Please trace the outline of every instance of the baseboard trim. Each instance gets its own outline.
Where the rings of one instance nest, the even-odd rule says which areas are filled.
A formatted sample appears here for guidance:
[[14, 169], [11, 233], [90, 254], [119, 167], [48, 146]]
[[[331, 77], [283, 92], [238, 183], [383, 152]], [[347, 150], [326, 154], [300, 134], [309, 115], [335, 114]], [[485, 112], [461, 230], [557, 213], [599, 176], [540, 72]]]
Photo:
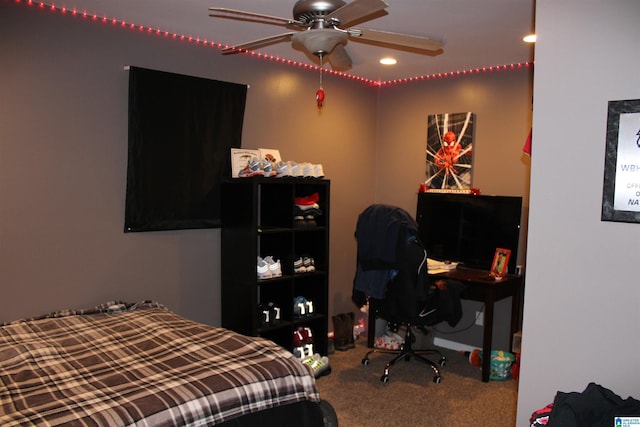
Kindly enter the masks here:
[[458, 351], [471, 351], [475, 350], [479, 348], [460, 343], [454, 341], [448, 340], [438, 337], [434, 337], [433, 344], [436, 346], [445, 348]]

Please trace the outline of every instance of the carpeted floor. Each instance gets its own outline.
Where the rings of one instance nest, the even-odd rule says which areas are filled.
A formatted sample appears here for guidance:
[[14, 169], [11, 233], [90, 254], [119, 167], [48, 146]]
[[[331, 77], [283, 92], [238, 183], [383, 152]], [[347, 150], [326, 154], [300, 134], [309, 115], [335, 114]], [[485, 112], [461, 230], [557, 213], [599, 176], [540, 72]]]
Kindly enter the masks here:
[[[412, 359], [408, 362], [400, 361], [391, 370], [387, 384], [380, 381], [386, 362], [393, 356], [375, 353], [366, 367], [361, 362], [367, 350], [365, 340], [359, 339], [354, 349], [343, 352], [337, 351], [329, 356], [332, 373], [317, 380], [320, 396], [332, 404], [337, 413], [340, 427], [391, 427], [488, 426], [515, 426], [517, 395], [517, 382], [513, 380], [482, 382], [479, 368], [471, 365], [465, 356], [455, 351], [441, 349], [447, 358], [446, 365], [441, 370], [442, 381], [438, 384], [433, 382], [433, 372], [427, 365]], [[432, 358], [436, 363], [439, 358]]]

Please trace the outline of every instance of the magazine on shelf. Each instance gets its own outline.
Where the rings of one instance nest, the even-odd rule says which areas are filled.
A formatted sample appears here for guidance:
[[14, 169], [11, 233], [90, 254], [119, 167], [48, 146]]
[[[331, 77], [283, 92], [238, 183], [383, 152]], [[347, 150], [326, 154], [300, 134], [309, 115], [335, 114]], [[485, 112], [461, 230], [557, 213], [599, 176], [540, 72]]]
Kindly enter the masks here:
[[267, 161], [270, 161], [274, 167], [274, 171], [275, 170], [275, 166], [277, 162], [282, 161], [282, 159], [278, 149], [263, 148], [259, 148], [259, 150], [260, 158]]
[[251, 158], [260, 158], [260, 154], [259, 150], [247, 149], [243, 149], [231, 148], [231, 156], [232, 178], [238, 178], [241, 170], [246, 167]]

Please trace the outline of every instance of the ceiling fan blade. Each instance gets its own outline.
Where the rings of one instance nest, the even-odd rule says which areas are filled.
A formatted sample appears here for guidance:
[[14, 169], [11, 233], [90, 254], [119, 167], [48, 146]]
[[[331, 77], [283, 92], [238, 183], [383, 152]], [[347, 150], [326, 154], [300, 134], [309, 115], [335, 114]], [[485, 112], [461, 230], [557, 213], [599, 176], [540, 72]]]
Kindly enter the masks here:
[[333, 69], [341, 70], [350, 68], [352, 65], [352, 61], [345, 48], [343, 44], [338, 44], [327, 57]]
[[371, 42], [379, 44], [384, 44], [403, 48], [415, 49], [425, 51], [438, 51], [443, 49], [444, 45], [442, 41], [421, 37], [402, 34], [383, 31], [359, 28], [350, 29], [350, 39], [354, 41], [367, 42]]
[[288, 32], [290, 33], [285, 33], [254, 40], [249, 42], [244, 43], [223, 49], [222, 53], [225, 55], [230, 54], [234, 54], [244, 50], [249, 50], [285, 41], [289, 41], [294, 34], [297, 34], [294, 32]]
[[208, 10], [210, 11], [209, 16], [223, 18], [240, 20], [287, 26], [288, 25], [298, 25], [305, 26], [303, 22], [292, 19], [244, 11], [226, 8], [214, 7], [209, 7]]
[[366, 22], [366, 17], [382, 11], [389, 6], [384, 0], [354, 0], [349, 3], [330, 13], [324, 18], [328, 21], [334, 19], [339, 20], [339, 27], [347, 27], [352, 23], [357, 21], [362, 22]]

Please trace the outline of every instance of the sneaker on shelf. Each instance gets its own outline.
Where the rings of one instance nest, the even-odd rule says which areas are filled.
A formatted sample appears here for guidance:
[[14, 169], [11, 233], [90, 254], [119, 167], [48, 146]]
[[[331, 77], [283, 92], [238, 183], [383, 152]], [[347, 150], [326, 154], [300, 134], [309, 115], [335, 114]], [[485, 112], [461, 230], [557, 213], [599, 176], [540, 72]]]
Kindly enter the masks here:
[[257, 266], [257, 278], [260, 279], [268, 279], [272, 277], [272, 274], [269, 268], [269, 266], [264, 260], [259, 257], [258, 259]]
[[267, 303], [267, 308], [269, 311], [270, 315], [271, 323], [279, 323], [279, 322], [281, 318], [281, 311], [280, 307], [279, 307], [272, 302]]
[[[298, 296], [294, 298], [293, 305], [293, 312], [296, 317], [302, 317], [307, 315], [307, 306], [306, 302], [307, 302], [306, 298], [302, 296]], [[305, 337], [301, 335], [300, 338], [302, 339]]]
[[293, 348], [293, 355], [297, 358], [301, 360], [306, 357], [305, 354], [305, 350], [304, 346], [297, 346]]
[[283, 276], [282, 275], [281, 264], [280, 260], [275, 260], [272, 256], [268, 256], [264, 258], [264, 261], [268, 266], [271, 273], [271, 277], [274, 278]]
[[315, 215], [311, 214], [307, 214], [305, 217], [305, 224], [308, 226], [317, 226], [317, 221], [316, 223]]
[[[307, 315], [312, 315], [314, 312], [313, 301], [309, 300], [306, 300], [305, 306], [306, 304], [306, 309]], [[310, 329], [308, 333], [309, 337], [313, 337], [312, 336]]]
[[264, 176], [267, 177], [271, 177], [276, 175], [277, 173], [273, 168], [273, 163], [267, 159], [263, 159], [261, 163]]
[[323, 214], [319, 207], [318, 203], [313, 203], [308, 205], [300, 204], [295, 204], [294, 211], [294, 218], [296, 226], [301, 226], [303, 225], [312, 227], [317, 226], [316, 217]]
[[271, 311], [268, 307], [264, 306], [260, 303], [257, 308], [258, 314], [259, 322], [264, 325], [268, 325], [272, 322], [271, 315]]
[[297, 215], [295, 216], [294, 217], [294, 227], [300, 227], [308, 225], [306, 223], [305, 217], [302, 215]]
[[329, 359], [325, 356], [324, 357], [317, 353], [306, 357], [302, 359], [302, 363], [310, 367], [314, 374], [315, 378], [318, 378], [322, 376], [327, 375], [331, 373], [331, 368], [329, 364]]
[[311, 356], [314, 354], [314, 350], [313, 343], [308, 343], [304, 345], [304, 351], [305, 356]]
[[281, 318], [281, 309], [272, 302], [269, 302], [267, 305], [261, 304], [258, 305], [258, 314], [259, 322], [264, 325], [278, 324]]
[[301, 177], [303, 176], [302, 172], [302, 168], [295, 162], [290, 160], [289, 165], [291, 173], [291, 176], [296, 177]]
[[302, 258], [299, 258], [295, 260], [293, 265], [294, 269], [294, 273], [303, 273], [307, 272], [307, 270], [305, 266]]
[[314, 342], [313, 335], [313, 334], [310, 327], [306, 326], [301, 328], [300, 327], [303, 337], [303, 343], [306, 344], [310, 344]]
[[302, 328], [299, 328], [293, 332], [293, 341], [294, 347], [302, 347], [306, 344], [305, 342]]
[[315, 177], [313, 165], [309, 163], [306, 162], [302, 164], [302, 173], [303, 177]]
[[292, 176], [291, 173], [291, 169], [288, 163], [287, 162], [279, 161], [276, 165], [276, 176], [279, 177], [288, 177]]
[[313, 347], [313, 342], [309, 342], [305, 337], [305, 331], [300, 326], [293, 334], [294, 354], [301, 359], [314, 354]]
[[239, 173], [239, 177], [247, 177], [260, 176], [264, 176], [264, 172], [262, 169], [261, 163], [256, 157], [252, 157], [248, 162], [246, 166]]
[[317, 178], [323, 178], [324, 176], [323, 168], [322, 164], [315, 164], [313, 165], [314, 173], [314, 177]]
[[308, 257], [304, 257], [303, 260], [303, 265], [305, 268], [307, 273], [308, 272], [312, 272], [316, 271], [315, 266], [315, 262], [313, 258]]

